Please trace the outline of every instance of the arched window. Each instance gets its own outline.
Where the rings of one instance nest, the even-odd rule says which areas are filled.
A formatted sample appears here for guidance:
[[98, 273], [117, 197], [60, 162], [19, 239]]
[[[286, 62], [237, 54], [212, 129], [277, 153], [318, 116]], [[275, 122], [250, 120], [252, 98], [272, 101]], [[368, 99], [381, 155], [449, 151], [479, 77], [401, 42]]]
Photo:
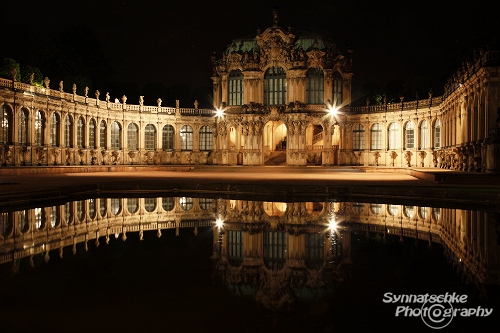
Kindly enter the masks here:
[[193, 205], [193, 199], [190, 197], [181, 197], [180, 200], [180, 204], [181, 208], [185, 211], [188, 211], [192, 209]]
[[264, 262], [267, 268], [274, 270], [278, 270], [284, 267], [286, 259], [286, 233], [282, 231], [264, 231]]
[[441, 146], [441, 141], [440, 120], [438, 119], [437, 118], [434, 124], [433, 131], [434, 148], [440, 148]]
[[70, 225], [73, 221], [73, 202], [66, 202], [64, 206], [64, 220], [65, 220], [67, 225]]
[[400, 146], [398, 144], [399, 142], [399, 132], [398, 125], [395, 123], [391, 123], [388, 129], [388, 149], [396, 149]]
[[60, 211], [58, 206], [52, 206], [50, 209], [50, 223], [53, 228], [59, 225], [61, 220]]
[[324, 74], [322, 68], [309, 68], [306, 73], [306, 103], [311, 104], [320, 104], [324, 103]]
[[200, 130], [200, 136], [199, 147], [200, 151], [212, 151], [213, 149], [213, 139], [212, 130], [211, 126], [202, 126]]
[[90, 119], [89, 124], [89, 131], [88, 136], [89, 134], [89, 140], [88, 147], [93, 149], [97, 147], [96, 140], [96, 123], [94, 119]]
[[415, 143], [414, 136], [414, 125], [412, 121], [408, 121], [406, 124], [405, 129], [405, 148], [408, 149], [413, 149], [415, 145], [413, 144]]
[[138, 128], [136, 124], [132, 123], [131, 122], [128, 126], [127, 131], [127, 148], [130, 150], [137, 150], [138, 148]]
[[105, 149], [107, 146], [107, 133], [106, 122], [103, 120], [101, 120], [99, 127], [99, 147]]
[[83, 200], [79, 200], [76, 204], [77, 214], [77, 218], [79, 222], [84, 222], [85, 216], [85, 201]]
[[370, 209], [373, 214], [377, 214], [376, 215], [381, 213], [382, 209], [382, 205], [380, 204], [375, 203], [371, 203], [370, 205]]
[[333, 102], [334, 106], [340, 106], [342, 103], [343, 96], [342, 81], [342, 77], [340, 73], [336, 71], [333, 75]]
[[169, 211], [173, 210], [174, 206], [174, 198], [172, 197], [163, 197], [162, 200], [162, 207], [165, 211]]
[[28, 143], [28, 127], [29, 123], [28, 120], [28, 116], [29, 114], [27, 109], [23, 108], [22, 108], [19, 114], [19, 119], [18, 136], [18, 140], [19, 144], [23, 145], [27, 145]]
[[181, 129], [180, 133], [181, 143], [181, 150], [185, 150], [189, 151], [193, 150], [193, 131], [192, 127], [188, 125], [184, 125]]
[[5, 212], [4, 213], [0, 213], [0, 235], [5, 237], [6, 236], [10, 233], [11, 229], [11, 225], [10, 218], [12, 214], [13, 213], [9, 213]]
[[29, 214], [28, 210], [22, 210], [18, 211], [18, 227], [19, 231], [23, 233], [29, 230]]
[[137, 198], [127, 198], [127, 209], [129, 213], [133, 214], [137, 212], [139, 208], [139, 199]]
[[364, 210], [364, 203], [354, 202], [352, 204], [352, 209], [353, 213], [357, 214], [361, 214]]
[[88, 210], [90, 219], [93, 220], [95, 219], [96, 215], [97, 208], [96, 203], [96, 199], [92, 198], [91, 198], [87, 200], [88, 204]]
[[227, 253], [228, 260], [231, 266], [237, 267], [241, 265], [243, 261], [243, 235], [242, 231], [238, 230], [228, 230], [227, 236], [228, 240]]
[[381, 150], [382, 148], [382, 129], [380, 124], [376, 122], [371, 128], [370, 134], [371, 140], [371, 144], [370, 149], [373, 150]]
[[397, 216], [399, 213], [399, 205], [389, 204], [387, 207], [389, 215], [393, 216]]
[[322, 268], [324, 263], [324, 244], [325, 242], [323, 233], [307, 233], [305, 240], [305, 259], [306, 265], [309, 269], [313, 269], [318, 270]]
[[419, 207], [419, 211], [420, 217], [424, 220], [426, 220], [428, 216], [428, 207]]
[[286, 103], [286, 74], [283, 68], [279, 67], [270, 67], [266, 72], [264, 76], [264, 103], [267, 105], [280, 105]]
[[76, 127], [77, 134], [76, 132], [77, 146], [79, 148], [84, 148], [85, 130], [85, 126], [84, 122], [83, 117], [79, 117], [77, 123], [77, 129]]
[[436, 220], [436, 222], [440, 220], [440, 208], [436, 207], [432, 208], [432, 216], [434, 220], [435, 222]]
[[58, 114], [54, 112], [51, 117], [50, 130], [50, 145], [53, 146], [59, 146], [60, 144], [60, 118]]
[[42, 208], [36, 208], [34, 209], [35, 217], [35, 225], [36, 229], [40, 230], [44, 228], [45, 226], [46, 219], [45, 214], [45, 210]]
[[174, 127], [171, 125], [165, 125], [162, 130], [162, 149], [165, 150], [173, 150], [174, 148], [174, 132], [175, 134]]
[[65, 119], [65, 124], [64, 141], [65, 147], [72, 147], [73, 127], [73, 120], [71, 116], [72, 115], [67, 115]]
[[111, 213], [116, 216], [117, 215], [121, 212], [122, 208], [121, 203], [121, 199], [119, 198], [111, 198]]
[[360, 124], [356, 124], [353, 128], [353, 150], [364, 150], [365, 148], [365, 133], [364, 126]]
[[44, 145], [44, 140], [45, 120], [44, 114], [41, 110], [37, 111], [35, 115], [34, 142], [35, 145], [42, 146]]
[[144, 198], [144, 207], [145, 211], [150, 213], [154, 211], [156, 208], [156, 198], [148, 197], [146, 198]]
[[121, 127], [119, 123], [115, 121], [111, 124], [111, 149], [121, 149]]
[[228, 80], [228, 105], [243, 105], [243, 76], [241, 70], [233, 70], [229, 73]]
[[415, 212], [415, 206], [404, 206], [404, 212], [405, 216], [411, 219], [414, 216]]
[[209, 198], [199, 198], [199, 205], [202, 210], [209, 210], [211, 208], [213, 201], [213, 199]]
[[156, 129], [154, 125], [150, 124], [147, 124], [145, 128], [144, 136], [145, 144], [145, 149], [148, 150], [156, 150]]
[[0, 143], [5, 143], [10, 144], [12, 141], [12, 112], [9, 106], [3, 104], [0, 113]]
[[106, 217], [107, 215], [107, 199], [105, 198], [100, 198], [99, 201], [99, 213], [101, 217]]
[[423, 120], [420, 125], [419, 133], [420, 139], [420, 149], [428, 149], [429, 147], [429, 129], [427, 120]]

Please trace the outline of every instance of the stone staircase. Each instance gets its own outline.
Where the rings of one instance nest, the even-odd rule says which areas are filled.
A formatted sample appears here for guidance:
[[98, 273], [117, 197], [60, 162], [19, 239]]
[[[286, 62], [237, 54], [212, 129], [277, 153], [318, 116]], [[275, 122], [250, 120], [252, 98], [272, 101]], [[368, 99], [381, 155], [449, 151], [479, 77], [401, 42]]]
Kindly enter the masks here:
[[286, 152], [284, 151], [276, 151], [271, 153], [264, 163], [264, 165], [269, 166], [277, 166], [286, 165]]

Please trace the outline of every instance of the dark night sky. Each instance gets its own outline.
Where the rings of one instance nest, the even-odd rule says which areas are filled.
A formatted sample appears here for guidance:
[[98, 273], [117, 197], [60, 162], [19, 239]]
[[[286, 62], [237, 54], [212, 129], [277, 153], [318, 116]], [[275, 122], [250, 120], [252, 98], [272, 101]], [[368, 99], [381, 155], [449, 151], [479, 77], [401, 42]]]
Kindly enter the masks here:
[[253, 0], [233, 1], [183, 1], [147, 0], [139, 1], [97, 0], [34, 1], [17, 0], [2, 3], [2, 45], [1, 56], [19, 57], [20, 52], [35, 52], [39, 45], [68, 27], [79, 25], [86, 27], [100, 42], [105, 56], [116, 71], [118, 80], [138, 82], [140, 85], [158, 80], [168, 86], [174, 84], [188, 85], [193, 89], [199, 86], [212, 86], [210, 56], [215, 50], [219, 56], [233, 38], [256, 33], [258, 27], [264, 29], [272, 25], [271, 8], [278, 8], [280, 26], [318, 32], [335, 40], [341, 49], [351, 46], [354, 51], [354, 65], [353, 89], [371, 81], [383, 87], [387, 82], [398, 79], [407, 80], [416, 76], [429, 77], [434, 82], [443, 82], [457, 56], [498, 30], [498, 19], [493, 1], [478, 0], [473, 2], [447, 1], [381, 2], [352, 0], [288, 1]]

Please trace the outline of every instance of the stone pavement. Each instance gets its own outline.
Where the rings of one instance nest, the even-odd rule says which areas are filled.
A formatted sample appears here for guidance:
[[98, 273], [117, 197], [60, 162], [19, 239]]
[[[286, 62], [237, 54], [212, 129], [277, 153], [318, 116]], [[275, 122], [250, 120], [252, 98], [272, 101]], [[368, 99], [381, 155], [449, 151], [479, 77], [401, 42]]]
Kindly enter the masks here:
[[[445, 172], [439, 169], [422, 169], [326, 167], [208, 166], [103, 166], [61, 167], [34, 167], [0, 168], [0, 208], [16, 204], [35, 203], [55, 199], [108, 193], [121, 191], [127, 193], [196, 191], [202, 193], [210, 193], [247, 195], [256, 198], [291, 198], [321, 196], [365, 198], [390, 197], [394, 199], [443, 200], [488, 204], [500, 204], [500, 183], [497, 176], [489, 177], [485, 174], [468, 175], [473, 180], [469, 182], [466, 173]], [[452, 180], [442, 181], [444, 173]], [[457, 177], [458, 182], [453, 181], [453, 177]]]

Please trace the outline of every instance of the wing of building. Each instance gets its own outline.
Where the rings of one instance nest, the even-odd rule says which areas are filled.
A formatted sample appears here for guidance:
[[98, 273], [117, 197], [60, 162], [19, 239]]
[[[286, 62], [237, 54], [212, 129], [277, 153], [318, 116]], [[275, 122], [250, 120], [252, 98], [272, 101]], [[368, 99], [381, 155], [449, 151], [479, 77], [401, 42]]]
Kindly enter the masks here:
[[4, 166], [35, 165], [177, 164], [256, 165], [291, 165], [430, 167], [479, 172], [500, 172], [500, 52], [494, 48], [476, 51], [474, 58], [467, 61], [446, 84], [443, 96], [429, 96], [425, 99], [360, 107], [351, 107], [352, 50], [341, 52], [333, 41], [318, 35], [280, 27], [276, 18], [271, 26], [250, 36], [234, 39], [225, 50], [212, 56], [214, 109], [199, 109], [196, 100], [193, 108], [161, 107], [161, 100], [154, 106], [144, 106], [142, 98], [134, 105], [125, 96], [113, 103], [108, 96], [100, 101], [98, 91], [89, 98], [87, 88], [84, 96], [64, 92], [62, 82], [53, 90], [47, 77], [43, 88], [6, 78], [0, 79], [1, 112], [0, 117], [0, 164]]

